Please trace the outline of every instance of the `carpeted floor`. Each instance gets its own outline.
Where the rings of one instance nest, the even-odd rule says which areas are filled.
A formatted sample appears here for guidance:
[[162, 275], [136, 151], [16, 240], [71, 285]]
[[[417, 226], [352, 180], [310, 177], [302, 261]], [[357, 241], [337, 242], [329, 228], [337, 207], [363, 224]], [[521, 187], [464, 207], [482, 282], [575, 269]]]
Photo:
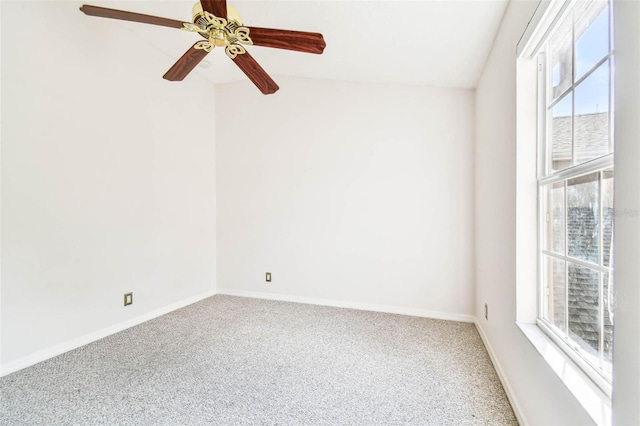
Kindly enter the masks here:
[[353, 310], [218, 295], [0, 379], [0, 425], [7, 425], [307, 425], [513, 425], [517, 422], [480, 338], [473, 324]]

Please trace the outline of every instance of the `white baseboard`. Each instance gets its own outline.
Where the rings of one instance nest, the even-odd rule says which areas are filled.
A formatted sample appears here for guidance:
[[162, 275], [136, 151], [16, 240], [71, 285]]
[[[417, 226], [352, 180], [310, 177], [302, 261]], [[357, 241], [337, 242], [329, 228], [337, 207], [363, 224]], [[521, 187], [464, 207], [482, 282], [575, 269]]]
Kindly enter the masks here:
[[475, 324], [477, 329], [491, 360], [504, 389], [508, 399], [513, 409], [515, 415], [520, 425], [524, 426], [529, 424], [524, 416], [522, 409], [505, 374], [485, 333], [480, 322], [476, 317]]
[[217, 294], [215, 290], [208, 291], [147, 313], [111, 326], [62, 343], [0, 366], [0, 377], [33, 365], [95, 341], [124, 330], [168, 313]]
[[256, 292], [250, 291], [219, 288], [217, 294], [254, 298], [317, 305], [378, 312], [397, 314], [463, 322], [475, 322], [475, 316], [463, 314], [452, 313], [413, 308], [384, 305], [362, 303], [346, 301], [338, 301], [329, 299], [317, 298], [278, 294]]

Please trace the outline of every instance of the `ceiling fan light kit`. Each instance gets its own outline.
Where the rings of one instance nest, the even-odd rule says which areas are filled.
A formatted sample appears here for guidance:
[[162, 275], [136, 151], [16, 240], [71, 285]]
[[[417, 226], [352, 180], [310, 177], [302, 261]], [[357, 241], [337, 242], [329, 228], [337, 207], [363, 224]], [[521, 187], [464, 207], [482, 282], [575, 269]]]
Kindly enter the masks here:
[[224, 47], [226, 54], [258, 88], [264, 94], [273, 94], [280, 88], [247, 51], [244, 46], [253, 45], [317, 54], [321, 54], [326, 46], [322, 34], [317, 33], [244, 26], [240, 15], [235, 8], [226, 5], [226, 0], [202, 0], [194, 5], [192, 11], [192, 23], [131, 12], [88, 5], [81, 6], [80, 10], [87, 15], [170, 27], [197, 33], [205, 39], [196, 42], [162, 77], [170, 81], [181, 81], [216, 47]]

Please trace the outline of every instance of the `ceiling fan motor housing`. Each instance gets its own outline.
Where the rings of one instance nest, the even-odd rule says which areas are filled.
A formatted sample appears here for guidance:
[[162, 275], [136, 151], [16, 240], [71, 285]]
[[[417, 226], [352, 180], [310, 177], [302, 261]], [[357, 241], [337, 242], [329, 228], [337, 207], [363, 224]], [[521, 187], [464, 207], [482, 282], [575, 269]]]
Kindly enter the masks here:
[[210, 21], [205, 17], [205, 13], [200, 2], [199, 1], [194, 4], [192, 11], [192, 22], [201, 28], [207, 28], [207, 31], [199, 32], [202, 36], [208, 39], [210, 43], [218, 47], [228, 46], [230, 44], [229, 37], [229, 33], [233, 34], [236, 28], [243, 26], [241, 17], [238, 11], [234, 7], [227, 5], [227, 26], [223, 29], [219, 29], [211, 28]]

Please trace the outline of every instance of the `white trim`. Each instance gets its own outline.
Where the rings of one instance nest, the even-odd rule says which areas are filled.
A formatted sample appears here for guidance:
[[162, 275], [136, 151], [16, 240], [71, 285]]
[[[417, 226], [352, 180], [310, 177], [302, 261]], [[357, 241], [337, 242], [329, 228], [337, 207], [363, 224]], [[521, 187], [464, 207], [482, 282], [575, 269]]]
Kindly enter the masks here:
[[427, 310], [423, 309], [384, 305], [360, 303], [358, 302], [344, 301], [320, 298], [316, 298], [279, 294], [256, 292], [252, 291], [218, 288], [218, 294], [243, 297], [299, 303], [361, 310], [396, 314], [438, 319], [462, 322], [475, 322], [475, 316], [471, 315]]
[[549, 366], [596, 424], [600, 426], [611, 426], [611, 400], [573, 360], [546, 334], [535, 324], [517, 322], [516, 323], [527, 339], [535, 348]]
[[583, 176], [588, 174], [597, 172], [614, 167], [614, 153], [612, 152], [592, 160], [569, 167], [545, 176], [538, 179], [538, 183], [540, 186], [547, 185], [557, 182]]
[[498, 361], [498, 359], [481, 325], [481, 323], [477, 318], [474, 322], [483, 343], [488, 353], [490, 358], [504, 389], [516, 417], [520, 425], [527, 425], [531, 424], [527, 420], [514, 391], [513, 390], [501, 365]]
[[114, 325], [56, 345], [0, 366], [0, 377], [36, 364], [82, 346], [150, 320], [217, 294], [215, 290], [210, 290], [203, 293], [179, 301]]
[[540, 0], [537, 7], [527, 25], [516, 46], [516, 56], [519, 58], [531, 57], [533, 49], [532, 44], [541, 37], [537, 34], [540, 27], [540, 23], [545, 16], [545, 14], [551, 3], [549, 0]]
[[[563, 255], [549, 250], [544, 249], [539, 252], [546, 256], [550, 257], [580, 266], [581, 267], [590, 269], [606, 274], [613, 274], [613, 268], [605, 266], [599, 264], [595, 264], [572, 256], [567, 255]], [[602, 222], [600, 220], [600, 225]], [[601, 250], [601, 248], [598, 249]]]
[[603, 372], [593, 365], [593, 361], [589, 362], [587, 356], [582, 348], [578, 344], [576, 340], [570, 337], [559, 334], [559, 332], [553, 329], [546, 319], [537, 319], [536, 326], [554, 343], [575, 363], [577, 367], [581, 369], [605, 394], [607, 398], [611, 398], [612, 390], [612, 385], [609, 379], [605, 376]]
[[523, 58], [531, 57], [540, 47], [543, 42], [553, 30], [558, 21], [564, 17], [564, 14], [572, 0], [541, 0], [538, 6], [526, 28], [516, 48], [516, 57]]

